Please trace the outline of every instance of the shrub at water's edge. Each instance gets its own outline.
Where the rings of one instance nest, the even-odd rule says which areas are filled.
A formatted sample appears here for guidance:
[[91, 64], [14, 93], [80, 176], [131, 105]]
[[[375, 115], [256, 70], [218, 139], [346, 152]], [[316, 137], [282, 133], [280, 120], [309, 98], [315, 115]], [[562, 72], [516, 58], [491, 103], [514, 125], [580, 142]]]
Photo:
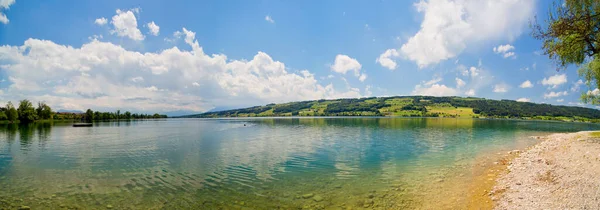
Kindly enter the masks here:
[[21, 100], [17, 108], [9, 101], [5, 107], [0, 107], [0, 123], [29, 123], [39, 121], [76, 121], [83, 120], [88, 121], [111, 120], [149, 119], [162, 118], [167, 118], [167, 115], [161, 115], [157, 113], [153, 114], [144, 114], [132, 113], [128, 111], [121, 113], [119, 109], [115, 112], [105, 112], [93, 111], [89, 109], [84, 113], [60, 112], [54, 112], [50, 106], [43, 102], [38, 102], [38, 106], [36, 109], [34, 106], [29, 100]]
[[412, 117], [442, 117], [465, 118], [507, 118], [541, 120], [575, 121], [582, 122], [600, 122], [600, 110], [581, 107], [565, 106], [558, 106], [547, 104], [539, 104], [527, 102], [519, 102], [511, 100], [493, 100], [481, 98], [467, 97], [398, 96], [393, 97], [380, 97], [345, 99], [321, 100], [306, 101], [275, 104], [223, 111], [205, 113], [194, 115], [182, 116], [187, 117], [214, 118], [219, 117], [262, 117], [285, 116], [389, 116]]

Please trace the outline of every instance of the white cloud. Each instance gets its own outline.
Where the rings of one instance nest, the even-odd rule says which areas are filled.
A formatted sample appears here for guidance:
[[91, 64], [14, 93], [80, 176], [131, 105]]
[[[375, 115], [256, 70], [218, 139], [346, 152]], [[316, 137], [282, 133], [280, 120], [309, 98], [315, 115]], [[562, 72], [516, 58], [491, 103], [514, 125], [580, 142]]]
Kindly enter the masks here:
[[362, 73], [359, 77], [359, 81], [363, 82], [365, 79], [366, 81], [367, 75], [363, 73], [363, 75]]
[[423, 87], [418, 85], [416, 86], [412, 93], [413, 95], [432, 96], [453, 96], [457, 95], [457, 91], [455, 89], [445, 86], [446, 85], [432, 84], [434, 85], [427, 87]]
[[376, 61], [378, 63], [382, 66], [391, 70], [395, 70], [397, 66], [397, 63], [392, 59], [399, 57], [399, 55], [400, 55], [396, 49], [388, 49], [377, 58]]
[[157, 36], [159, 34], [160, 28], [158, 25], [156, 25], [154, 21], [147, 23], [147, 26], [149, 30], [149, 33], [155, 36]]
[[559, 92], [561, 91], [557, 92], [551, 91], [553, 92], [545, 93], [544, 94], [544, 99], [559, 97], [568, 95], [568, 92], [567, 91]]
[[178, 39], [178, 38], [182, 38], [180, 37], [185, 36], [184, 39], [185, 43], [186, 43], [191, 46], [195, 46], [199, 44], [195, 43], [194, 42], [196, 33], [192, 31], [188, 30], [184, 27], [183, 29], [182, 27], [182, 31], [178, 31], [174, 32], [173, 36]]
[[265, 16], [265, 20], [271, 23], [275, 23], [275, 22], [270, 15], [266, 15], [268, 16]]
[[400, 53], [407, 59], [416, 62], [420, 69], [456, 56], [469, 46], [491, 40], [512, 40], [521, 34], [522, 30], [527, 24], [534, 11], [535, 1], [527, 0], [506, 0], [502, 1], [496, 0], [422, 0], [414, 4], [418, 12], [423, 13], [424, 17], [419, 31], [400, 47]]
[[330, 66], [330, 69], [335, 72], [342, 74], [346, 74], [346, 73], [351, 71], [354, 72], [354, 76], [356, 76], [361, 82], [365, 80], [367, 76], [363, 72], [361, 75], [361, 70], [362, 66], [357, 60], [350, 57], [346, 55], [338, 54], [335, 59], [334, 64]]
[[118, 8], [116, 11], [117, 14], [114, 17], [113, 15], [111, 23], [114, 27], [114, 30], [111, 31], [111, 34], [116, 34], [121, 37], [127, 37], [133, 40], [139, 41], [144, 39], [144, 36], [138, 28], [136, 16], [135, 17], [134, 13], [139, 13], [139, 9], [134, 9], [127, 11], [122, 11]]
[[455, 89], [442, 84], [443, 85], [437, 84], [443, 80], [440, 78], [435, 78], [429, 81], [425, 81], [421, 82], [421, 84], [416, 85], [413, 91], [412, 90], [412, 95], [433, 96], [453, 96], [458, 95], [458, 91]]
[[533, 86], [533, 84], [528, 80], [525, 81], [521, 84], [518, 86], [521, 88], [532, 88]]
[[[10, 81], [2, 96], [4, 100], [14, 101], [25, 98], [35, 101], [45, 101], [57, 109], [78, 107], [78, 109], [89, 108], [100, 110], [162, 111], [181, 110], [205, 111], [216, 106], [244, 106], [302, 100], [348, 97], [361, 97], [360, 90], [348, 86], [345, 91], [337, 91], [332, 84], [321, 85], [309, 71], [300, 74], [288, 72], [284, 63], [274, 60], [267, 53], [259, 52], [251, 59], [231, 60], [222, 54], [206, 55], [196, 40], [188, 40], [192, 48], [189, 52], [175, 47], [156, 52], [142, 52], [131, 51], [113, 43], [93, 40], [78, 47], [57, 44], [51, 41], [35, 39], [27, 39], [22, 46], [0, 45], [0, 58], [7, 64], [2, 67]], [[199, 88], [185, 88], [190, 84], [198, 83]]]
[[515, 48], [515, 47], [509, 44], [505, 44], [507, 45], [500, 45], [496, 47], [493, 48], [494, 53], [503, 55], [504, 58], [515, 57], [516, 57], [514, 52], [512, 52]]
[[198, 87], [201, 85], [199, 83], [195, 82], [194, 83], [193, 81], [192, 86]]
[[580, 86], [584, 84], [584, 82], [580, 79], [574, 83], [573, 84], [573, 85], [570, 90], [573, 92], [576, 92], [580, 90]]
[[555, 101], [560, 102], [564, 102], [564, 99], [558, 99]]
[[476, 94], [474, 89], [470, 89], [464, 93], [465, 95], [470, 96], [475, 96], [475, 94]]
[[587, 95], [596, 96], [600, 95], [600, 90], [597, 88], [591, 91], [589, 89], [587, 92]]
[[8, 24], [10, 22], [6, 15], [3, 12], [3, 10], [5, 10], [9, 9], [10, 6], [15, 3], [15, 0], [0, 0], [0, 22], [4, 24]]
[[456, 82], [457, 89], [458, 88], [460, 88], [466, 85], [466, 84], [463, 80], [459, 78], [455, 78]]
[[423, 81], [423, 83], [422, 81], [423, 85], [428, 86], [430, 86], [434, 84], [438, 83], [442, 81], [442, 78], [440, 77], [436, 77], [438, 78], [432, 78], [434, 79], [427, 81]]
[[507, 92], [510, 87], [506, 84], [502, 83], [500, 84], [496, 84], [493, 89], [493, 92], [498, 93], [503, 93]]
[[108, 22], [106, 18], [102, 17], [94, 20], [96, 21], [94, 23], [98, 25], [102, 26], [106, 24], [108, 23], [106, 22]]
[[530, 99], [528, 98], [520, 98], [515, 101], [519, 102], [530, 102]]
[[567, 78], [566, 74], [557, 74], [552, 76], [551, 76], [548, 78], [544, 78], [542, 81], [542, 85], [547, 86], [551, 86], [551, 88], [555, 88], [567, 82]]

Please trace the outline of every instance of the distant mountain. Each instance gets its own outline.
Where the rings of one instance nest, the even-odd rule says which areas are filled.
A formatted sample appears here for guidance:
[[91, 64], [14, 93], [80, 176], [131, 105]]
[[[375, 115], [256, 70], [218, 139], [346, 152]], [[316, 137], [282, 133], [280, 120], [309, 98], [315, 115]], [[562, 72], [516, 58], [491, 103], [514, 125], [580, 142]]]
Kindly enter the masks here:
[[216, 112], [229, 110], [241, 108], [242, 107], [226, 106], [219, 106], [205, 112]]
[[77, 110], [68, 110], [60, 109], [55, 112], [64, 113], [84, 113], [83, 111]]
[[318, 100], [273, 104], [221, 111], [210, 111], [205, 113], [185, 116], [183, 117], [202, 118], [229, 117], [259, 117], [282, 116], [394, 116], [417, 117], [446, 117], [469, 118], [512, 118], [527, 119], [600, 122], [600, 110], [581, 107], [565, 106], [557, 106], [546, 104], [539, 104], [527, 102], [519, 102], [512, 100], [497, 100], [469, 97], [443, 97], [421, 96], [397, 96], [393, 97], [378, 97], [350, 99]]
[[167, 115], [169, 117], [178, 117], [188, 115], [198, 114], [199, 113], [194, 111], [188, 110], [178, 110], [174, 111], [164, 112], [163, 114]]

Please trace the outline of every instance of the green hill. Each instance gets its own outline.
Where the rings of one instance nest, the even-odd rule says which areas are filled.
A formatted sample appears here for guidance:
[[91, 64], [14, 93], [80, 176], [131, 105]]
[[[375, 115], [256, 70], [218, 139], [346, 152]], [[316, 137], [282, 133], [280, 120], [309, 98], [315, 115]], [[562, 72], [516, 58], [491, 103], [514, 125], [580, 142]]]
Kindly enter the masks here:
[[398, 96], [394, 97], [378, 97], [351, 99], [317, 100], [264, 105], [246, 108], [204, 113], [195, 115], [189, 115], [183, 117], [213, 118], [222, 117], [262, 117], [285, 116], [393, 116], [416, 117], [447, 117], [470, 118], [512, 118], [527, 119], [600, 122], [600, 110], [580, 107], [562, 106], [524, 102], [519, 102], [511, 100], [493, 100], [481, 98], [414, 96]]

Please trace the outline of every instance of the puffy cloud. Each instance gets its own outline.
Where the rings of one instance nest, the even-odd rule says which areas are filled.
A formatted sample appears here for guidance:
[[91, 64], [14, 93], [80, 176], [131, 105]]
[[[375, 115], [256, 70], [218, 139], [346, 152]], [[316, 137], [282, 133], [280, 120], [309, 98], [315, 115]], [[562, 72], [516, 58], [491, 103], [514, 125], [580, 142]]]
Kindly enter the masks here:
[[564, 102], [564, 99], [558, 99], [555, 101], [560, 102]]
[[160, 28], [158, 25], [156, 25], [154, 21], [147, 23], [147, 26], [149, 30], [149, 33], [155, 36], [157, 36], [159, 34]]
[[474, 89], [471, 89], [467, 90], [464, 94], [468, 96], [475, 96], [475, 94], [476, 94]]
[[268, 16], [265, 16], [265, 20], [268, 22], [272, 23], [276, 23], [275, 22], [270, 15], [266, 15]]
[[528, 98], [520, 98], [515, 101], [522, 102], [530, 102], [530, 99]]
[[457, 89], [458, 88], [460, 88], [466, 85], [466, 84], [463, 80], [459, 78], [455, 78], [456, 82]]
[[359, 77], [359, 81], [363, 82], [365, 79], [366, 81], [367, 75], [363, 73], [363, 75], [362, 73]]
[[4, 13], [1, 12], [4, 10], [9, 9], [10, 6], [15, 3], [15, 0], [0, 0], [0, 22], [4, 24], [8, 24], [9, 23], [9, 19], [7, 17]]
[[[217, 105], [224, 106], [246, 106], [274, 102], [346, 97], [361, 97], [360, 90], [348, 87], [346, 91], [336, 91], [332, 85], [321, 85], [309, 71], [299, 74], [288, 72], [284, 63], [274, 60], [267, 53], [259, 52], [250, 60], [228, 60], [224, 54], [206, 55], [195, 39], [185, 41], [193, 48], [188, 52], [175, 47], [157, 52], [144, 52], [131, 51], [113, 43], [93, 40], [78, 48], [54, 43], [46, 40], [28, 39], [20, 46], [0, 46], [0, 65], [9, 78], [9, 87], [4, 89], [2, 100], [17, 100], [25, 98], [35, 101], [44, 101], [58, 109], [80, 109], [89, 108], [103, 110], [119, 108], [136, 111], [160, 111], [183, 110], [205, 111]], [[189, 84], [199, 88], [187, 88]], [[194, 32], [183, 30], [190, 34]]]
[[354, 72], [354, 74], [361, 82], [365, 80], [367, 76], [363, 72], [361, 75], [361, 70], [362, 66], [357, 60], [350, 57], [346, 55], [338, 54], [335, 59], [334, 64], [329, 67], [333, 71], [341, 74], [345, 74], [350, 71]]
[[600, 95], [600, 89], [597, 88], [591, 91], [589, 89], [587, 92], [587, 95], [596, 96]]
[[457, 91], [455, 89], [445, 86], [446, 85], [433, 84], [432, 86], [426, 87], [419, 86], [414, 88], [416, 89], [412, 92], [413, 95], [434, 96], [453, 96], [457, 95]]
[[116, 10], [116, 15], [112, 17], [111, 23], [115, 29], [111, 31], [111, 34], [116, 34], [121, 37], [127, 37], [133, 40], [138, 40], [136, 41], [143, 40], [145, 37], [138, 28], [137, 21], [136, 17], [134, 13], [138, 13], [139, 9], [138, 8], [126, 11], [122, 11], [119, 9]]
[[96, 19], [94, 23], [98, 25], [102, 26], [106, 24], [108, 23], [106, 22], [108, 22], [106, 18], [102, 17], [97, 19]]
[[439, 78], [435, 78], [429, 81], [424, 81], [420, 84], [416, 85], [414, 90], [412, 91], [412, 95], [433, 96], [453, 96], [458, 95], [458, 91], [455, 89], [442, 84], [443, 85], [437, 84], [443, 79]]
[[507, 44], [505, 45], [500, 45], [496, 47], [493, 48], [494, 53], [503, 55], [504, 58], [515, 57], [515, 53], [511, 51], [513, 51], [515, 49], [514, 46], [510, 45], [511, 44]]
[[424, 17], [419, 31], [400, 47], [400, 53], [406, 58], [415, 62], [421, 68], [455, 57], [470, 45], [491, 40], [511, 40], [521, 34], [522, 30], [527, 24], [534, 11], [535, 1], [527, 0], [430, 0], [422, 0], [415, 4], [417, 11], [423, 13]]
[[544, 94], [544, 99], [559, 97], [568, 95], [568, 92], [567, 91], [559, 92], [561, 91], [557, 92], [551, 91], [553, 92], [545, 93]]
[[507, 84], [502, 83], [500, 84], [496, 84], [493, 89], [493, 92], [498, 93], [504, 93], [508, 91], [509, 87]]
[[378, 63], [382, 66], [391, 70], [395, 70], [397, 66], [397, 63], [392, 59], [399, 57], [399, 55], [400, 55], [396, 49], [388, 49], [377, 58], [376, 61]]
[[533, 86], [533, 84], [528, 80], [525, 81], [518, 86], [521, 88], [532, 88]]
[[199, 44], [195, 43], [194, 42], [196, 33], [192, 31], [188, 30], [184, 27], [183, 29], [182, 27], [182, 31], [177, 31], [173, 34], [175, 38], [181, 38], [183, 35], [185, 41], [188, 45], [195, 46]]
[[555, 88], [567, 82], [567, 78], [566, 74], [557, 74], [552, 76], [551, 76], [548, 78], [544, 78], [542, 81], [542, 85], [547, 86], [551, 86], [551, 88]]
[[474, 78], [478, 76], [481, 70], [477, 68], [472, 66], [472, 67], [469, 68], [469, 72], [471, 76], [472, 77]]

